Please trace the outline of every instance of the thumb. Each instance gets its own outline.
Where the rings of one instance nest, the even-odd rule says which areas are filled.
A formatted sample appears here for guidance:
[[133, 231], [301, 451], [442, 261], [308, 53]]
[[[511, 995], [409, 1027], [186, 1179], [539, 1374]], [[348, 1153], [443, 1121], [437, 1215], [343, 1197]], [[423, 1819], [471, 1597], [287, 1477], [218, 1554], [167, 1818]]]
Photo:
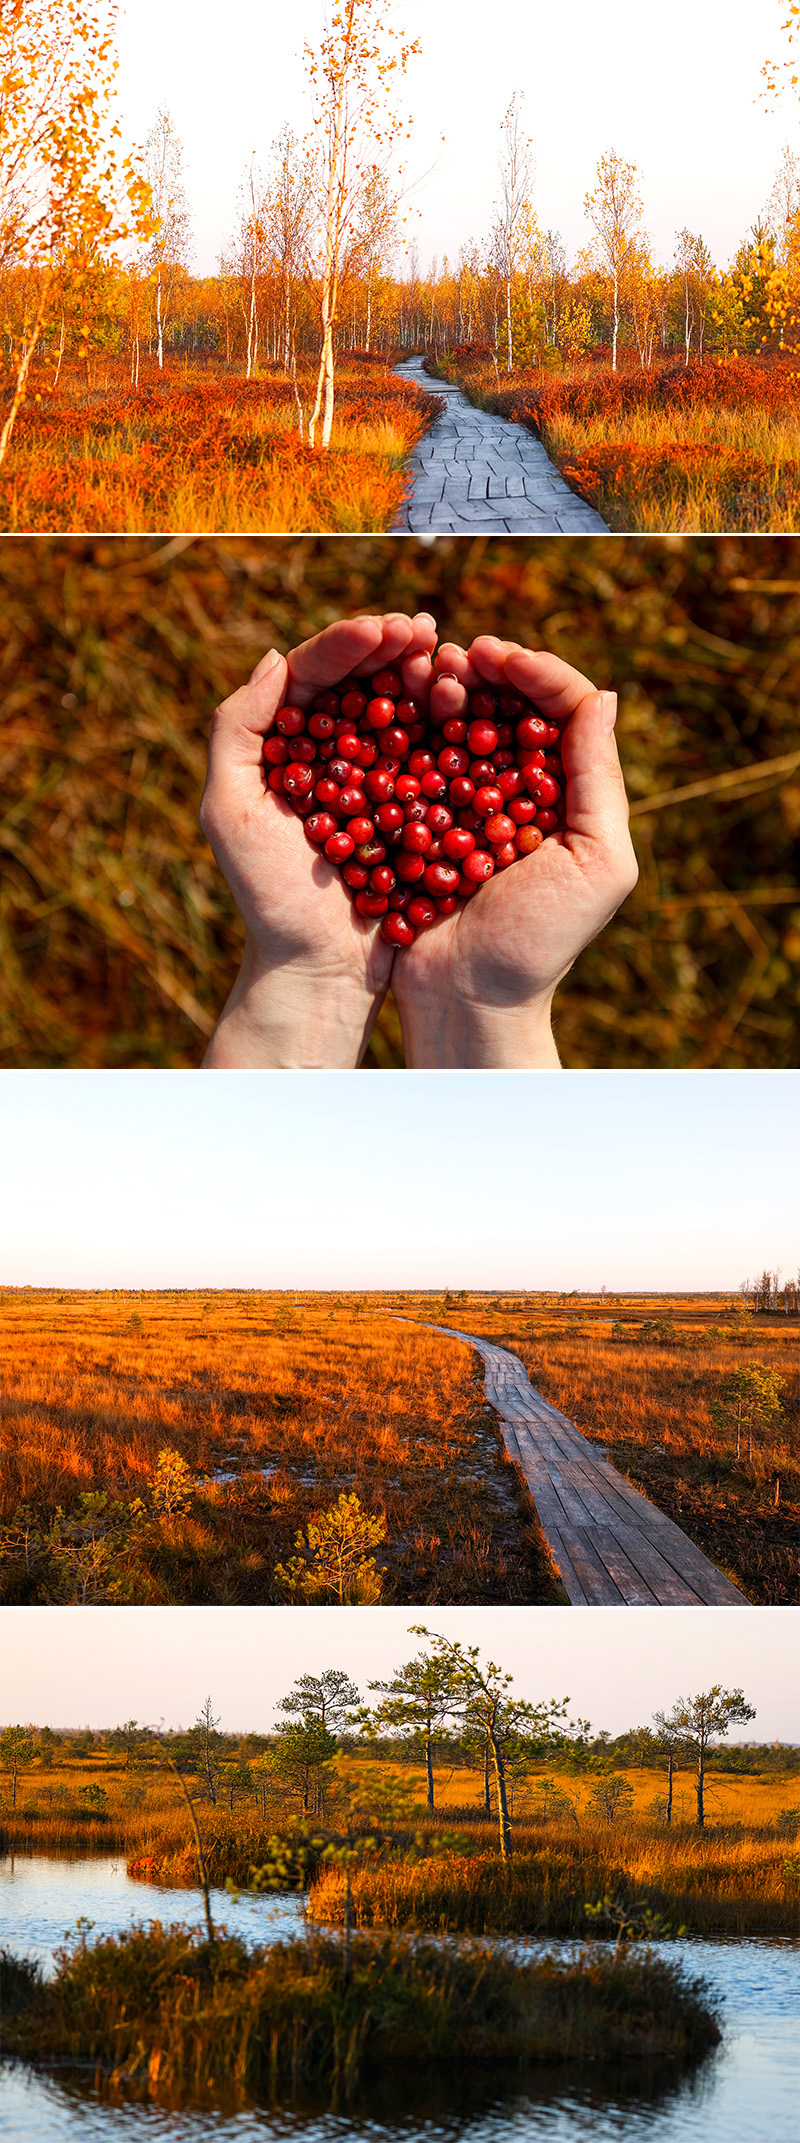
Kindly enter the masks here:
[[628, 805], [614, 732], [617, 710], [616, 694], [592, 692], [581, 700], [566, 726], [562, 738], [562, 756], [566, 781], [566, 815], [568, 831], [612, 850], [631, 845], [628, 830]]
[[213, 717], [209, 741], [208, 781], [217, 782], [242, 770], [257, 767], [260, 762], [263, 737], [271, 728], [285, 695], [289, 670], [285, 658], [272, 649], [258, 664], [249, 682], [220, 704]]

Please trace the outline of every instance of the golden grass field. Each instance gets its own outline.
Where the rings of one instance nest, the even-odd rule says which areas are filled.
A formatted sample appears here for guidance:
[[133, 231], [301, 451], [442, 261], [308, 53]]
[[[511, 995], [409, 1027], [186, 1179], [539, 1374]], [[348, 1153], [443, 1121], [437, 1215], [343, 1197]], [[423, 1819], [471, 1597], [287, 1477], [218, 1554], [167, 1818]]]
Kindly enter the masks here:
[[[404, 1761], [401, 1766], [351, 1753], [341, 1760], [349, 1780], [402, 1782], [417, 1798], [408, 1820], [390, 1825], [379, 1859], [353, 1871], [356, 1917], [362, 1925], [461, 1927], [474, 1933], [503, 1927], [548, 1933], [585, 1931], [584, 1903], [623, 1886], [626, 1894], [646, 1897], [654, 1910], [701, 1933], [787, 1932], [796, 1915], [797, 1862], [791, 1810], [797, 1818], [797, 1766], [772, 1772], [737, 1775], [711, 1767], [706, 1776], [706, 1828], [701, 1836], [694, 1828], [693, 1773], [684, 1769], [676, 1775], [673, 1826], [663, 1829], [663, 1772], [620, 1764], [634, 1795], [630, 1815], [611, 1824], [597, 1819], [590, 1802], [596, 1775], [554, 1762], [527, 1766], [516, 1776], [512, 1794], [513, 1871], [510, 1879], [502, 1877], [492, 1823], [482, 1818], [483, 1772], [442, 1751], [436, 1765], [437, 1814], [427, 1816], [423, 1766]], [[147, 1762], [127, 1770], [123, 1758], [100, 1749], [77, 1761], [56, 1754], [51, 1770], [32, 1768], [21, 1776], [15, 1811], [5, 1781], [0, 1834], [3, 1846], [26, 1852], [124, 1852], [130, 1872], [146, 1881], [193, 1888], [198, 1878], [186, 1808], [176, 1781]], [[296, 1801], [272, 1785], [264, 1809], [257, 1763], [251, 1788], [237, 1786], [232, 1810], [221, 1783], [218, 1806], [210, 1806], [200, 1775], [193, 1790], [211, 1882], [247, 1884], [249, 1870], [265, 1858], [277, 1828], [289, 1836], [300, 1812]], [[334, 1866], [312, 1877], [311, 1916], [324, 1924], [342, 1918], [342, 1871]], [[575, 1810], [548, 1820], [534, 1817], [534, 1794], [545, 1779]], [[87, 1808], [80, 1790], [93, 1781], [107, 1797], [101, 1818]], [[333, 1783], [323, 1830], [336, 1835], [336, 1795]], [[248, 1739], [225, 1754], [253, 1760]]]
[[[800, 576], [791, 539], [441, 538], [433, 545], [389, 539], [111, 538], [19, 539], [0, 548], [0, 661], [5, 686], [0, 751], [0, 1065], [113, 1068], [197, 1065], [239, 965], [244, 932], [197, 822], [211, 709], [244, 680], [268, 646], [286, 649], [343, 615], [400, 608], [432, 610], [444, 641], [493, 632], [553, 651], [620, 696], [618, 738], [632, 805], [640, 884], [614, 921], [584, 952], [556, 997], [556, 1040], [566, 1066], [777, 1068], [797, 1065], [800, 1004], [800, 761], [796, 723], [800, 684]], [[367, 1063], [388, 1068], [404, 1062], [399, 1022], [390, 996], [374, 1031]]]
[[[230, 1294], [68, 1295], [6, 1293], [0, 1318], [5, 1453], [0, 1507], [6, 1601], [254, 1602], [274, 1598], [273, 1571], [291, 1555], [297, 1530], [353, 1493], [366, 1513], [387, 1520], [382, 1597], [387, 1601], [551, 1600], [560, 1597], [543, 1542], [485, 1406], [476, 1363], [458, 1343], [343, 1307], [303, 1306], [282, 1333], [280, 1298]], [[80, 1518], [80, 1497], [102, 1491], [112, 1500], [150, 1499], [160, 1451], [177, 1451], [198, 1485], [185, 1512], [108, 1532], [109, 1517], [100, 1513], [94, 1530], [109, 1552], [97, 1554], [85, 1530], [54, 1550], [49, 1529], [59, 1505], [72, 1525]], [[208, 1477], [219, 1471], [239, 1476], [218, 1484]]]
[[[384, 1602], [556, 1602], [564, 1598], [518, 1469], [506, 1459], [493, 1411], [485, 1405], [480, 1360], [458, 1341], [421, 1328], [429, 1320], [487, 1336], [519, 1353], [537, 1389], [606, 1450], [615, 1464], [686, 1532], [756, 1603], [786, 1604], [798, 1598], [797, 1318], [761, 1316], [738, 1326], [729, 1298], [595, 1298], [467, 1297], [306, 1297], [225, 1293], [80, 1294], [7, 1290], [0, 1306], [4, 1452], [0, 1509], [4, 1596], [7, 1601], [254, 1602], [282, 1597], [273, 1573], [291, 1557], [296, 1533], [348, 1495], [356, 1495], [364, 1514], [386, 1522], [386, 1540], [376, 1552]], [[714, 1425], [710, 1406], [723, 1376], [756, 1360], [784, 1377], [784, 1421], [735, 1460], [732, 1437]], [[158, 1511], [153, 1499], [162, 1452], [177, 1452], [192, 1477], [184, 1509]], [[644, 1318], [672, 1320], [672, 1337], [655, 1342], [637, 1337]], [[109, 1502], [93, 1515], [80, 1500], [99, 1493]], [[397, 1324], [390, 1309], [402, 1309], [421, 1326]], [[145, 1508], [137, 1523], [125, 1516], [137, 1498]], [[58, 1507], [65, 1514], [60, 1535], [51, 1530]], [[612, 1320], [631, 1336], [612, 1341]]]

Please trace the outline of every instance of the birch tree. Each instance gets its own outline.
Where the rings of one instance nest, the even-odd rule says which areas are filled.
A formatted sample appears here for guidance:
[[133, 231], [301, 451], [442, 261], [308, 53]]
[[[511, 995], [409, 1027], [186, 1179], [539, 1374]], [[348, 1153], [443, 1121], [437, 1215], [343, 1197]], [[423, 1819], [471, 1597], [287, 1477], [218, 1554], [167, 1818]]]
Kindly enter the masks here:
[[506, 361], [509, 374], [513, 367], [512, 300], [514, 277], [521, 267], [533, 218], [530, 200], [532, 143], [523, 131], [521, 121], [522, 93], [514, 91], [501, 126], [502, 142], [500, 162], [500, 196], [492, 231], [492, 249], [505, 289], [506, 332], [507, 344]]
[[290, 127], [285, 127], [274, 146], [267, 187], [267, 209], [270, 249], [277, 267], [281, 292], [281, 318], [280, 331], [283, 368], [288, 374], [294, 367], [294, 319], [293, 290], [305, 267], [311, 220], [308, 160], [303, 157], [297, 140]]
[[148, 232], [148, 189], [136, 153], [120, 160], [120, 130], [113, 111], [116, 9], [110, 0], [0, 0], [0, 273], [21, 270], [35, 293], [17, 341], [11, 399], [0, 433], [0, 464], [4, 461], [26, 390], [29, 372], [59, 275], [68, 272], [74, 295], [96, 271], [98, 261], [109, 261], [120, 242]]
[[164, 333], [178, 271], [186, 266], [189, 246], [189, 216], [183, 181], [183, 150], [169, 113], [161, 107], [145, 145], [146, 174], [149, 185], [155, 226], [147, 258], [149, 270], [155, 279], [157, 356], [159, 370], [163, 370], [164, 350]]
[[367, 186], [377, 169], [388, 168], [400, 126], [392, 101], [394, 78], [403, 76], [410, 57], [421, 49], [390, 26], [386, 7], [378, 0], [334, 0], [318, 48], [304, 47], [311, 87], [321, 216], [317, 290], [320, 313], [321, 347], [315, 400], [309, 424], [309, 442], [314, 447], [321, 416], [323, 451], [330, 445], [334, 408], [334, 340], [345, 254]]
[[628, 252], [643, 207], [637, 188], [637, 167], [626, 162], [612, 150], [598, 160], [596, 189], [585, 196], [585, 212], [595, 230], [600, 265], [610, 280], [612, 293], [612, 370], [616, 372], [620, 313], [620, 293]]

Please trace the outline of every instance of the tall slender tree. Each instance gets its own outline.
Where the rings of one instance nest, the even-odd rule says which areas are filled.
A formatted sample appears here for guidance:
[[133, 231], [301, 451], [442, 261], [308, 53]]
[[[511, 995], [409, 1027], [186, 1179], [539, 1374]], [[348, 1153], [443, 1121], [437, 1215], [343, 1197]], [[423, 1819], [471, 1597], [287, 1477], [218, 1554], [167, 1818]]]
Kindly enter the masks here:
[[309, 440], [313, 447], [322, 416], [321, 447], [329, 448], [334, 412], [334, 336], [338, 316], [344, 256], [367, 188], [377, 168], [388, 170], [401, 126], [392, 101], [393, 78], [404, 74], [410, 57], [421, 49], [417, 41], [409, 42], [388, 23], [388, 0], [334, 0], [318, 47], [304, 47], [312, 94], [320, 223], [316, 285], [320, 314], [321, 344], [316, 396], [309, 424]]
[[612, 370], [616, 372], [620, 318], [620, 292], [629, 249], [642, 208], [637, 185], [637, 167], [624, 160], [612, 149], [600, 158], [597, 167], [597, 183], [594, 191], [585, 195], [585, 212], [595, 230], [599, 262], [610, 281], [612, 294]]
[[741, 1689], [725, 1690], [719, 1685], [713, 1685], [710, 1690], [692, 1697], [678, 1699], [669, 1715], [657, 1714], [656, 1723], [662, 1735], [668, 1732], [679, 1738], [683, 1746], [694, 1754], [696, 1766], [696, 1821], [699, 1830], [705, 1826], [705, 1775], [709, 1750], [719, 1740], [726, 1737], [732, 1724], [750, 1720], [756, 1716], [755, 1709], [745, 1700]]
[[530, 197], [532, 143], [523, 130], [521, 116], [522, 92], [514, 91], [501, 126], [502, 145], [500, 160], [500, 192], [492, 231], [491, 248], [505, 290], [506, 348], [507, 372], [513, 369], [512, 298], [515, 277], [523, 262], [527, 235], [533, 219]]
[[155, 280], [157, 357], [159, 370], [163, 369], [165, 329], [179, 272], [187, 267], [190, 244], [190, 223], [183, 178], [183, 150], [169, 112], [161, 107], [145, 144], [146, 175], [150, 188], [153, 215], [156, 220], [147, 258], [148, 267]]

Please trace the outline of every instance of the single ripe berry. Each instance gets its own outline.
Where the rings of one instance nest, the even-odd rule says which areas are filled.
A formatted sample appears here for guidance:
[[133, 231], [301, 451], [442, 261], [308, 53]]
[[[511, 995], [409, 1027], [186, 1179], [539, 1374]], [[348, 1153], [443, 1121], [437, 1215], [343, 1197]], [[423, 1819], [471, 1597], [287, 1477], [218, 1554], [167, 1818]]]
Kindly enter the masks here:
[[477, 815], [484, 819], [501, 810], [503, 802], [502, 792], [495, 786], [487, 784], [477, 789], [473, 803], [473, 808]]
[[461, 827], [453, 827], [443, 835], [442, 845], [444, 853], [452, 860], [459, 862], [473, 851], [475, 847], [475, 834]]
[[373, 693], [379, 696], [389, 696], [394, 700], [400, 699], [403, 689], [401, 673], [395, 668], [385, 667], [374, 674], [371, 680], [371, 686]]
[[335, 837], [337, 832], [336, 821], [330, 813], [322, 811], [313, 813], [304, 823], [304, 828], [307, 838], [313, 845], [322, 846], [331, 838]]
[[476, 849], [463, 860], [462, 873], [467, 879], [476, 883], [482, 883], [488, 880], [494, 873], [495, 865], [493, 857], [484, 851]]
[[388, 908], [388, 897], [365, 889], [356, 893], [355, 904], [357, 911], [364, 917], [374, 918], [386, 915]]
[[404, 826], [401, 838], [403, 847], [412, 854], [424, 855], [430, 847], [433, 837], [429, 827], [423, 822], [413, 821]]
[[406, 912], [408, 921], [417, 929], [429, 928], [435, 922], [437, 912], [434, 902], [423, 895], [416, 895], [410, 902]]
[[279, 711], [276, 717], [276, 727], [284, 736], [293, 737], [300, 735], [306, 731], [306, 716], [299, 708], [288, 705]]
[[365, 719], [375, 730], [382, 730], [386, 728], [394, 721], [395, 707], [393, 700], [383, 697], [375, 697], [368, 702], [365, 712]]
[[534, 825], [524, 825], [518, 828], [516, 836], [516, 843], [519, 854], [523, 856], [534, 853], [542, 844], [544, 836], [539, 827]]
[[289, 758], [289, 747], [285, 739], [281, 736], [272, 735], [266, 738], [263, 745], [262, 756], [267, 765], [277, 765], [286, 763]]
[[518, 746], [542, 747], [548, 742], [549, 725], [538, 716], [527, 716], [516, 725], [516, 740]]
[[457, 889], [460, 871], [451, 863], [437, 861], [428, 864], [425, 870], [424, 881], [427, 891], [434, 896], [444, 897]]
[[471, 804], [475, 794], [475, 785], [468, 777], [458, 777], [450, 782], [448, 793], [450, 803], [457, 809]]
[[492, 845], [500, 847], [514, 839], [516, 831], [515, 822], [503, 812], [496, 812], [487, 817], [484, 826], [484, 832], [486, 837]]
[[405, 949], [413, 944], [416, 932], [405, 914], [394, 911], [386, 914], [381, 921], [381, 935], [386, 943], [399, 949]]
[[363, 783], [364, 791], [371, 801], [378, 803], [387, 801], [393, 796], [395, 785], [393, 777], [385, 771], [376, 768], [367, 771], [364, 776]]
[[375, 824], [382, 834], [389, 836], [399, 834], [404, 822], [404, 814], [401, 806], [392, 802], [388, 802], [378, 806], [375, 812]]
[[469, 766], [469, 753], [461, 748], [452, 745], [442, 750], [438, 755], [437, 764], [439, 771], [450, 779], [466, 773]]
[[331, 715], [320, 712], [314, 712], [308, 720], [308, 735], [316, 740], [326, 740], [334, 734], [335, 728], [335, 721]]
[[351, 689], [343, 697], [341, 703], [341, 714], [348, 722], [357, 723], [363, 714], [367, 704], [367, 695], [357, 689]]
[[348, 862], [354, 852], [355, 844], [351, 836], [343, 831], [334, 833], [324, 842], [324, 851], [329, 860], [334, 863]]
[[479, 756], [491, 754], [498, 744], [498, 732], [494, 723], [485, 719], [471, 720], [467, 734], [467, 744], [472, 755]]
[[368, 816], [357, 815], [347, 820], [347, 832], [356, 844], [365, 843], [371, 841], [375, 831], [374, 821]]
[[314, 788], [314, 775], [311, 767], [305, 764], [292, 762], [283, 769], [275, 769], [283, 774], [283, 792], [290, 797], [304, 797]]

